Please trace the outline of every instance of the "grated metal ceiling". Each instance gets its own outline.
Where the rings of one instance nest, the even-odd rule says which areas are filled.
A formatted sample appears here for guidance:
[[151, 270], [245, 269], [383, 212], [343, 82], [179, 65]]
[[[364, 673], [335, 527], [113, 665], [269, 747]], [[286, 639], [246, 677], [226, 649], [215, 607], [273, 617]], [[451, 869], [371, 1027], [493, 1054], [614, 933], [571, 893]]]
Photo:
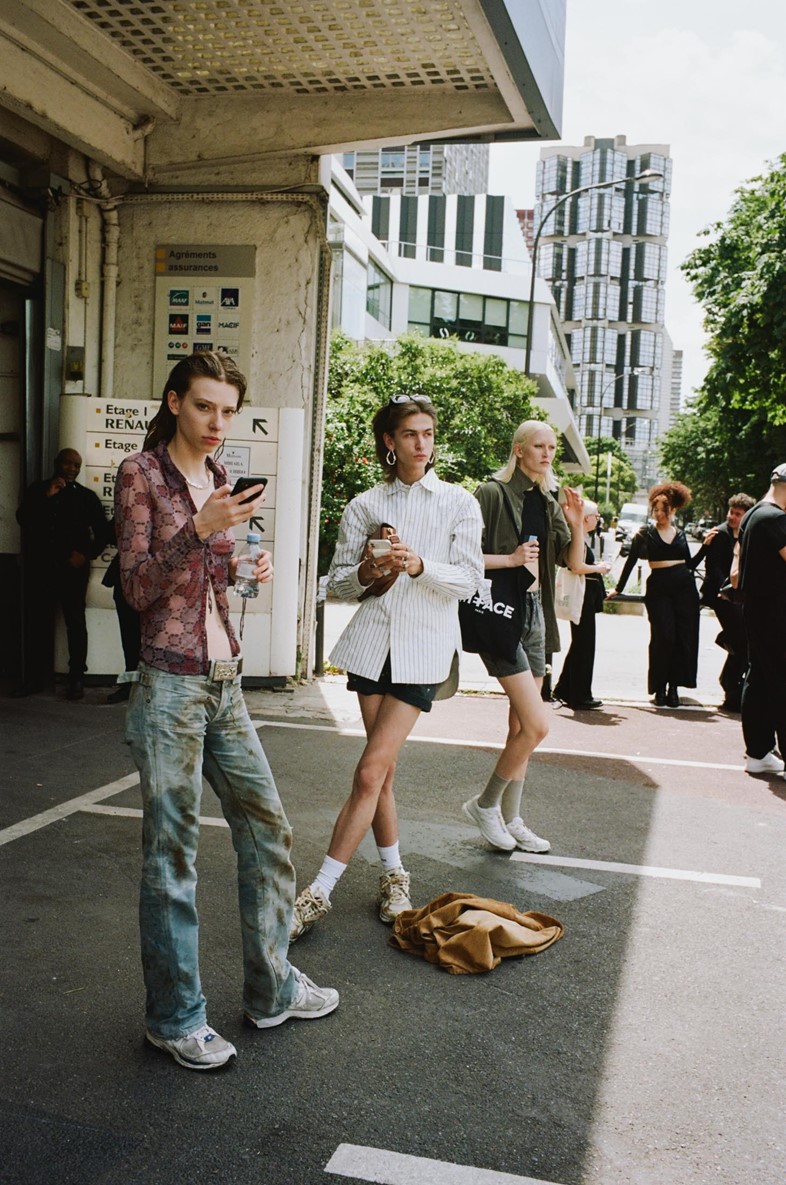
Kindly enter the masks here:
[[497, 91], [497, 87], [459, 0], [293, 0], [284, 4], [261, 0], [179, 0], [164, 3], [153, 0], [67, 0], [74, 9], [178, 94], [191, 97], [271, 92], [312, 95], [379, 90], [428, 88], [446, 91]]

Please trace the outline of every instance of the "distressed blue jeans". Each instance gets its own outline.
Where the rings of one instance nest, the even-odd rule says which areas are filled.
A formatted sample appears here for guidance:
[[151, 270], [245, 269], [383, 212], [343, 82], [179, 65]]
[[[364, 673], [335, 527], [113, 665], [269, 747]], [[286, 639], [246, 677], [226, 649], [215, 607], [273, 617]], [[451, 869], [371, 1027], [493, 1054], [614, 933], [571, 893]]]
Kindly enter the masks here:
[[244, 970], [243, 1006], [254, 1017], [274, 1016], [290, 1006], [298, 987], [287, 956], [295, 880], [290, 854], [292, 835], [264, 751], [250, 721], [238, 678], [217, 683], [203, 676], [181, 676], [141, 665], [129, 702], [125, 735], [140, 773], [143, 804], [143, 859], [140, 898], [140, 928], [148, 1029], [167, 1039], [191, 1033], [206, 1022], [206, 1004], [199, 975], [196, 860], [203, 775], [218, 796], [236, 853]]

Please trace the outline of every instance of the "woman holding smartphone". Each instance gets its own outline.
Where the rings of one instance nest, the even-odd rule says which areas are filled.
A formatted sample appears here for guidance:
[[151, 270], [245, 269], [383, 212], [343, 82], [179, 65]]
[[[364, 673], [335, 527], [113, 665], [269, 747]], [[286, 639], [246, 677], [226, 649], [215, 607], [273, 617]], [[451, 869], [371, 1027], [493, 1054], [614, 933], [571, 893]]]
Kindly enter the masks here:
[[[241, 691], [239, 646], [228, 615], [227, 586], [236, 569], [234, 528], [258, 512], [265, 491], [261, 484], [233, 495], [217, 458], [245, 395], [246, 379], [227, 356], [205, 351], [180, 360], [167, 379], [160, 408], [149, 427], [142, 451], [125, 459], [118, 470], [115, 494], [116, 531], [123, 594], [141, 618], [141, 656], [138, 670], [120, 678], [133, 683], [125, 734], [140, 775], [143, 808], [143, 846], [140, 917], [143, 972], [146, 988], [146, 1039], [188, 1069], [211, 1070], [237, 1055], [235, 1047], [208, 1025], [199, 972], [195, 866], [203, 774], [219, 797], [236, 852], [244, 964], [243, 1010], [248, 1023], [261, 1029], [278, 1025], [291, 1018], [310, 1019], [329, 1014], [339, 1003], [335, 989], [319, 988], [287, 961], [288, 934], [294, 894], [294, 872], [289, 857], [291, 834], [266, 757], [250, 720]], [[253, 573], [261, 583], [272, 580], [270, 554], [262, 551]]]
[[549, 852], [551, 843], [531, 830], [522, 820], [521, 805], [529, 756], [548, 733], [547, 711], [539, 693], [545, 672], [545, 655], [561, 649], [554, 605], [555, 565], [574, 567], [583, 559], [583, 502], [576, 490], [564, 489], [564, 511], [554, 494], [557, 488], [552, 468], [558, 442], [550, 426], [539, 421], [525, 421], [515, 430], [508, 464], [475, 491], [484, 520], [483, 558], [486, 571], [509, 567], [522, 569], [523, 625], [521, 640], [513, 661], [486, 653], [480, 655], [489, 674], [497, 678], [509, 701], [508, 731], [505, 745], [484, 791], [464, 804], [463, 812], [492, 846], [505, 851]]
[[[457, 604], [476, 590], [483, 576], [480, 546], [481, 520], [477, 503], [463, 488], [440, 481], [434, 473], [437, 414], [433, 404], [421, 395], [396, 395], [376, 413], [373, 423], [376, 453], [384, 474], [383, 483], [355, 497], [344, 510], [327, 589], [340, 599], [362, 602], [330, 655], [330, 662], [348, 672], [348, 689], [358, 693], [367, 742], [354, 774], [351, 792], [339, 813], [325, 859], [314, 880], [297, 896], [290, 938], [297, 939], [331, 910], [331, 894], [357, 848], [371, 826], [382, 866], [377, 902], [381, 921], [392, 924], [397, 914], [410, 907], [410, 875], [402, 866], [393, 782], [398, 755], [421, 711], [429, 712], [439, 683], [447, 678], [460, 643]], [[380, 536], [383, 523], [390, 547], [374, 546]]]

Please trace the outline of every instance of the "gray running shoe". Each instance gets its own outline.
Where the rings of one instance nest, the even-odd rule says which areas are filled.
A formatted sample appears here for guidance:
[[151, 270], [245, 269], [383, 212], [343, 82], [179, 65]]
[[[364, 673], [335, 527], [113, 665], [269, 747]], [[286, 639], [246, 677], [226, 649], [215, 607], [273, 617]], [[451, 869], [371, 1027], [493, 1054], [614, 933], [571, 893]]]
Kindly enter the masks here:
[[339, 994], [334, 988], [320, 988], [303, 973], [292, 967], [298, 984], [298, 990], [292, 1004], [282, 1012], [271, 1017], [255, 1018], [246, 1013], [245, 1017], [247, 1022], [254, 1027], [261, 1029], [275, 1027], [290, 1019], [316, 1019], [327, 1015], [337, 1008], [339, 1001]]
[[184, 1037], [174, 1038], [164, 1038], [146, 1029], [146, 1040], [152, 1045], [170, 1054], [178, 1064], [190, 1069], [199, 1070], [212, 1070], [226, 1064], [237, 1052], [234, 1046], [219, 1035], [209, 1025], [205, 1025]]

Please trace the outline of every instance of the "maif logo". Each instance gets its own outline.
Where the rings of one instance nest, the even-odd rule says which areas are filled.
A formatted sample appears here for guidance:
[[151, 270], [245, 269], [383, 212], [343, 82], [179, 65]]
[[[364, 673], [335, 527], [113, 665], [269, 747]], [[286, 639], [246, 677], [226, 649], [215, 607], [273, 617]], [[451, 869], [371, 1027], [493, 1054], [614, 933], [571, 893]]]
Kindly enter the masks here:
[[183, 289], [169, 290], [169, 307], [187, 307], [189, 304], [189, 291]]
[[180, 314], [171, 314], [169, 317], [169, 335], [187, 335], [189, 331], [189, 320], [188, 315]]

